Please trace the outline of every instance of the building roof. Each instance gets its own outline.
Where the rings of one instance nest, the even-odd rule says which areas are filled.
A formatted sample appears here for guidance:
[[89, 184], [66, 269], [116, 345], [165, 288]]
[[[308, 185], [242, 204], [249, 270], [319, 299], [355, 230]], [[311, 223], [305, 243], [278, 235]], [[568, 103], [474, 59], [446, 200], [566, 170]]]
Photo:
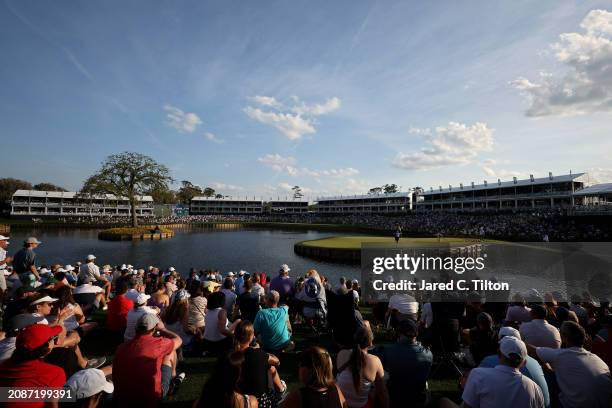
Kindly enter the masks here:
[[264, 202], [260, 199], [260, 200], [253, 198], [252, 199], [247, 197], [242, 198], [238, 197], [233, 198], [231, 197], [226, 197], [220, 198], [201, 196], [196, 196], [191, 199], [191, 201], [206, 201], [225, 202], [232, 201], [249, 202], [261, 204]]
[[605, 195], [612, 194], [612, 183], [601, 183], [603, 184], [598, 184], [587, 187], [576, 191], [573, 195], [577, 196], [598, 195]]
[[[72, 199], [79, 193], [75, 192], [66, 192], [48, 191], [26, 190], [17, 190], [13, 195], [13, 197], [17, 197], [56, 198], [67, 198]], [[121, 197], [117, 198], [115, 195], [109, 194], [101, 194], [99, 195], [94, 195], [93, 198], [98, 199], [104, 199], [117, 200], [115, 199], [127, 200], [127, 197]], [[152, 196], [139, 196], [135, 197], [140, 201], [145, 202], [152, 202], [153, 200]]]
[[316, 202], [327, 201], [337, 200], [360, 199], [385, 198], [409, 197], [411, 193], [407, 192], [396, 192], [398, 193], [378, 194], [351, 195], [346, 195], [327, 197], [321, 197], [317, 198]]
[[550, 177], [534, 178], [532, 182], [531, 179], [525, 179], [517, 180], [515, 184], [514, 180], [497, 182], [495, 181], [486, 184], [475, 184], [472, 188], [472, 184], [465, 184], [462, 189], [458, 186], [454, 186], [451, 188], [434, 188], [431, 192], [431, 188], [424, 191], [421, 195], [426, 195], [450, 193], [455, 193], [463, 191], [496, 189], [508, 187], [516, 187], [530, 185], [540, 185], [545, 184], [567, 182], [582, 178], [587, 174], [585, 172], [565, 175], [553, 176], [551, 181]]

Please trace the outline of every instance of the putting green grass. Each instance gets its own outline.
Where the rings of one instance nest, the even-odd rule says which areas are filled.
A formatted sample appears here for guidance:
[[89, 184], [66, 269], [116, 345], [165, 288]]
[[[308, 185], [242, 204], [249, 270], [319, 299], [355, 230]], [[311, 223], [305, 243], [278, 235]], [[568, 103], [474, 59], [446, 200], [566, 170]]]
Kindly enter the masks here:
[[[304, 246], [331, 249], [351, 249], [355, 250], [360, 249], [363, 243], [373, 243], [395, 245], [394, 237], [388, 236], [337, 236], [332, 237], [306, 241], [299, 243]], [[481, 242], [473, 239], [465, 238], [450, 238], [443, 237], [439, 239], [434, 237], [432, 238], [415, 238], [408, 237], [401, 238], [399, 244], [403, 246], [416, 245], [424, 245], [440, 243], [468, 243]]]

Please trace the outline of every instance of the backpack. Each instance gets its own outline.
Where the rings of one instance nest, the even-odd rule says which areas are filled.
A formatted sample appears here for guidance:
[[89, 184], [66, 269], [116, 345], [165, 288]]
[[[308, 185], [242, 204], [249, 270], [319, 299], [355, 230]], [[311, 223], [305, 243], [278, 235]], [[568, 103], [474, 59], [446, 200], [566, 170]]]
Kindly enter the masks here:
[[304, 291], [307, 296], [312, 299], [316, 299], [320, 297], [321, 290], [321, 286], [320, 284], [315, 278], [311, 277], [312, 278], [307, 279], [304, 285]]

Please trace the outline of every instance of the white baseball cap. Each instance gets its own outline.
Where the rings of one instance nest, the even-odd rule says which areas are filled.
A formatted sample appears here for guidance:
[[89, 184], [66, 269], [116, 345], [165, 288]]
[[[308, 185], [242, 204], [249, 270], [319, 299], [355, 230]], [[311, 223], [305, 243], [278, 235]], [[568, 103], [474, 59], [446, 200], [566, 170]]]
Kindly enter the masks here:
[[0, 235], [0, 241], [8, 241], [10, 238], [3, 235]]
[[93, 254], [89, 254], [86, 259], [89, 261], [97, 259], [96, 258]]
[[107, 381], [104, 372], [101, 370], [93, 368], [81, 370], [72, 375], [67, 381], [66, 384], [74, 393], [76, 399], [84, 399], [95, 395], [103, 391], [109, 394], [114, 391], [114, 386], [112, 382]]
[[39, 271], [41, 274], [45, 274], [50, 272], [50, 270], [44, 267], [39, 270]]
[[143, 293], [140, 293], [136, 298], [134, 303], [141, 305], [146, 304], [148, 300], [150, 297], [151, 296]]
[[242, 275], [246, 274], [246, 271], [242, 270], [240, 270], [238, 274], [240, 276], [244, 276]]
[[513, 354], [520, 357], [521, 361], [527, 357], [527, 350], [524, 342], [523, 341], [511, 336], [506, 336], [500, 340], [500, 352], [506, 357], [510, 359], [514, 359]]
[[505, 327], [501, 327], [498, 334], [498, 338], [501, 339], [507, 336], [516, 338], [520, 340], [522, 339], [521, 336], [520, 332], [516, 329], [512, 327], [508, 326], [503, 326]]
[[289, 272], [291, 270], [289, 266], [287, 264], [283, 264], [280, 266], [280, 270], [284, 272]]
[[230, 272], [227, 273], [228, 278], [229, 277], [232, 277], [236, 275], [234, 273], [230, 271]]
[[30, 305], [34, 305], [42, 303], [52, 303], [57, 301], [58, 300], [57, 298], [53, 298], [49, 296], [45, 296], [41, 298], [33, 301], [33, 302], [30, 303]]
[[170, 266], [168, 269], [168, 271], [173, 272], [176, 270], [173, 266]]
[[71, 265], [69, 264], [64, 266], [64, 271], [72, 271], [76, 269]]

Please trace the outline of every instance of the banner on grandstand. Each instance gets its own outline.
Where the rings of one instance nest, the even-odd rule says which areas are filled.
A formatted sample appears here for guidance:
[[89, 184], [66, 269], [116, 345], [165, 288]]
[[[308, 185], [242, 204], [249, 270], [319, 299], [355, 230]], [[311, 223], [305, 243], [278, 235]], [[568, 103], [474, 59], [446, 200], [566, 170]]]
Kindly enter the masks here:
[[527, 301], [555, 301], [578, 302], [607, 300], [612, 299], [612, 243], [603, 242], [593, 243], [578, 242], [564, 243], [494, 243], [474, 241], [475, 242], [417, 244], [410, 246], [364, 243], [361, 248], [362, 296], [367, 301], [387, 301], [395, 294], [407, 294], [422, 302], [450, 302], [454, 301], [493, 302], [505, 302], [523, 299]]

